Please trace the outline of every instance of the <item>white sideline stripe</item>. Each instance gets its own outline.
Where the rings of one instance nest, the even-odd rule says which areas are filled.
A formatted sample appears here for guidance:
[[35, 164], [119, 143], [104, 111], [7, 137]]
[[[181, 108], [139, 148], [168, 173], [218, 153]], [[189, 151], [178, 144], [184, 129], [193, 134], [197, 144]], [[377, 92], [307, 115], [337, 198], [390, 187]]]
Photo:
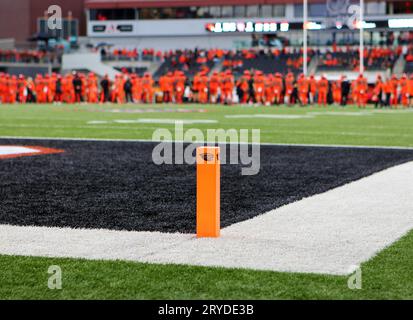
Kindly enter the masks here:
[[[51, 140], [55, 141], [60, 140], [65, 141], [69, 141], [110, 142], [139, 142], [146, 143], [161, 142], [161, 140], [143, 139], [119, 139], [97, 138], [81, 138], [59, 137], [38, 137], [16, 136], [0, 136], [0, 139], [23, 140]], [[402, 150], [413, 150], [413, 145], [412, 147], [400, 146], [392, 146], [370, 145], [350, 145], [328, 144], [308, 144], [286, 143], [258, 143], [260, 145], [265, 146], [286, 146], [309, 147], [338, 148], [351, 148], [374, 149], [379, 149]], [[192, 141], [174, 140], [172, 141], [162, 140], [162, 142], [173, 142], [196, 143], [207, 143], [204, 141]], [[249, 144], [256, 145], [257, 143], [251, 143], [243, 142], [235, 143], [227, 142], [227, 144]]]
[[225, 115], [225, 118], [232, 118], [236, 119], [238, 118], [242, 119], [244, 118], [248, 119], [253, 118], [274, 119], [288, 119], [286, 120], [293, 119], [304, 119], [313, 118], [313, 116], [311, 115], [285, 115], [267, 114], [242, 114], [238, 115]]
[[196, 239], [194, 235], [186, 234], [167, 234], [156, 232], [136, 232], [61, 228], [31, 227], [0, 225], [0, 254], [54, 257], [68, 257], [92, 259], [126, 260], [153, 263], [182, 264], [293, 272], [317, 273], [341, 275], [351, 273], [350, 269], [369, 259], [401, 237], [413, 228], [413, 161], [380, 172], [324, 193], [310, 197], [274, 210], [249, 220], [235, 224], [222, 230], [222, 237], [218, 239]]
[[193, 119], [194, 120], [188, 119], [184, 120], [178, 119], [152, 119], [142, 118], [140, 119], [135, 119], [137, 120], [129, 119], [124, 120], [120, 119], [119, 120], [97, 121], [99, 120], [88, 121], [87, 124], [107, 124], [111, 123], [126, 124], [152, 123], [159, 124], [177, 124], [175, 123], [180, 122], [183, 124], [210, 124], [219, 122], [217, 120]]
[[15, 146], [0, 146], [0, 155], [12, 155], [19, 154], [36, 153], [41, 152], [38, 150], [25, 147]]

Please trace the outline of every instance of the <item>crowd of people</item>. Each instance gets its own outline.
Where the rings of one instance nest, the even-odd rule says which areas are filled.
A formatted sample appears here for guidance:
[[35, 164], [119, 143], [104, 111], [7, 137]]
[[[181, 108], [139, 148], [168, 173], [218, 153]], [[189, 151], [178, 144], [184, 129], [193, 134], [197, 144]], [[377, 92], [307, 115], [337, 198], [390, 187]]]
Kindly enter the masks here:
[[11, 50], [4, 50], [0, 49], [0, 62], [15, 63], [60, 63], [63, 52], [63, 48], [57, 48], [53, 51], [37, 50], [19, 50], [15, 49]]
[[[325, 69], [336, 68], [359, 71], [360, 57], [358, 48], [352, 48], [348, 47], [343, 49], [333, 46], [332, 49], [322, 54], [319, 64], [321, 66]], [[395, 48], [385, 47], [374, 47], [372, 48], [365, 48], [363, 53], [364, 59], [364, 64], [367, 69], [388, 70], [386, 69], [392, 68], [395, 62], [402, 52], [402, 48], [400, 47]]]
[[383, 79], [379, 75], [375, 84], [369, 86], [366, 78], [361, 73], [357, 79], [350, 81], [344, 76], [335, 81], [328, 81], [325, 75], [317, 78], [313, 75], [307, 77], [302, 74], [296, 77], [293, 73], [289, 73], [284, 76], [279, 73], [266, 75], [262, 72], [245, 70], [239, 78], [234, 77], [233, 73], [229, 70], [221, 72], [214, 72], [210, 75], [205, 70], [196, 74], [192, 80], [188, 79], [182, 71], [169, 72], [155, 81], [150, 73], [146, 73], [141, 77], [135, 74], [119, 74], [113, 81], [107, 76], [100, 78], [92, 73], [86, 74], [74, 72], [63, 76], [55, 73], [43, 76], [39, 75], [34, 79], [21, 76], [13, 76], [0, 73], [0, 103], [90, 103], [175, 103], [179, 104], [187, 102], [198, 103], [227, 104], [275, 105], [284, 104], [291, 105], [298, 104], [303, 105], [316, 104], [325, 106], [329, 104], [346, 105], [351, 103], [356, 104], [360, 107], [365, 107], [367, 103], [374, 103], [376, 107], [395, 107], [400, 105], [413, 107], [413, 76], [403, 75], [399, 80], [395, 75], [388, 79]]

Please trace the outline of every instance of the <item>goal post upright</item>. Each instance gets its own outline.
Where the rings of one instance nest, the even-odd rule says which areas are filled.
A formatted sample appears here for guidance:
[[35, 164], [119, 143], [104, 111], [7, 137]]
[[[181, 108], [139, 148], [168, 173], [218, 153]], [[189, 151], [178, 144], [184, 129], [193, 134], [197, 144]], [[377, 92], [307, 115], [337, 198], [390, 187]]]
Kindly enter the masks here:
[[360, 38], [359, 53], [360, 67], [359, 65], [360, 73], [360, 74], [364, 74], [364, 0], [360, 0], [360, 19], [359, 24]]
[[306, 77], [308, 73], [308, 64], [307, 66], [308, 55], [307, 51], [308, 45], [307, 41], [308, 33], [308, 27], [307, 29], [308, 21], [308, 0], [303, 0], [303, 73]]

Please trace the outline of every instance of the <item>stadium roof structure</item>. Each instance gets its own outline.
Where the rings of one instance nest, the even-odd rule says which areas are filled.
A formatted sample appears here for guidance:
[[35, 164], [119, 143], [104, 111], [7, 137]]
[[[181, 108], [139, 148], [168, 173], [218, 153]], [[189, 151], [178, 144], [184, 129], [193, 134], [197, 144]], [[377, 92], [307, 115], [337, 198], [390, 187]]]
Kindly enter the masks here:
[[[85, 7], [90, 9], [119, 8], [133, 8], [156, 7], [172, 7], [191, 6], [195, 6], [240, 5], [269, 4], [302, 3], [302, 0], [85, 0]], [[326, 0], [309, 0], [309, 2], [318, 3], [324, 2]]]

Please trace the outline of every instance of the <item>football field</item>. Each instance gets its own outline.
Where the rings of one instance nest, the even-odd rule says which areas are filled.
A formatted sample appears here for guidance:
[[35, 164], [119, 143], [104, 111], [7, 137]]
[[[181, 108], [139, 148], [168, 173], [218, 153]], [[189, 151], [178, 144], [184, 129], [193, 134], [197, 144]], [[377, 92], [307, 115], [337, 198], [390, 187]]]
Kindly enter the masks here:
[[[413, 217], [412, 213], [413, 109], [359, 109], [355, 107], [274, 107], [183, 105], [79, 105], [75, 106], [27, 105], [1, 105], [0, 110], [0, 147], [7, 151], [12, 147], [38, 147], [48, 151], [43, 154], [0, 158], [1, 197], [0, 224], [0, 299], [413, 299]], [[151, 158], [154, 131], [162, 127], [175, 133], [177, 120], [186, 129], [197, 128], [206, 133], [208, 129], [260, 129], [261, 153], [260, 173], [254, 176], [240, 176], [240, 165], [223, 165], [221, 198], [223, 237], [216, 241], [195, 241], [195, 167], [191, 165], [154, 165]], [[57, 264], [63, 271], [63, 290], [51, 290], [47, 288], [48, 267]], [[348, 280], [355, 265], [362, 271], [362, 290], [349, 290]]]

